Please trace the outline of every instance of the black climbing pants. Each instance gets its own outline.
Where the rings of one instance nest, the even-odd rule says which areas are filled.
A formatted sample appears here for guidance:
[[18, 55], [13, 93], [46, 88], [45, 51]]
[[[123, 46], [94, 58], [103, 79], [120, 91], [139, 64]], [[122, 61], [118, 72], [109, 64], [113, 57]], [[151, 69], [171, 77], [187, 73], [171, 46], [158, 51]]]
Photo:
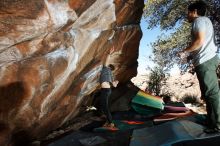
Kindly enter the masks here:
[[110, 97], [112, 90], [111, 92], [111, 88], [101, 88], [100, 106], [101, 110], [106, 116], [109, 123], [112, 123], [112, 116], [110, 110]]

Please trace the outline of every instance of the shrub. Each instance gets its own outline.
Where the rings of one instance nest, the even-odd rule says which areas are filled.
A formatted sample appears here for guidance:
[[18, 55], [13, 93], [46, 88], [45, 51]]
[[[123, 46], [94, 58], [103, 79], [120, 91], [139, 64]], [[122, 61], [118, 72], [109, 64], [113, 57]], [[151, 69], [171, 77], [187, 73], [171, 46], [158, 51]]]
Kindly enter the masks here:
[[197, 96], [193, 95], [186, 94], [186, 95], [182, 97], [181, 101], [187, 104], [188, 103], [190, 103], [194, 105], [201, 103], [199, 102], [199, 98]]

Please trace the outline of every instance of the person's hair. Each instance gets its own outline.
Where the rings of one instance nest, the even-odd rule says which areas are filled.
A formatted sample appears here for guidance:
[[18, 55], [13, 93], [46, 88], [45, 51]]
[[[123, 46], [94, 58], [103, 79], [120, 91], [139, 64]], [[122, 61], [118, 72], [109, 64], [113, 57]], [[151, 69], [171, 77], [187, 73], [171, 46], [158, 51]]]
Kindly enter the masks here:
[[205, 16], [207, 10], [207, 6], [205, 2], [201, 0], [200, 1], [196, 1], [196, 2], [191, 4], [188, 6], [188, 10], [191, 11], [197, 10], [197, 14], [200, 16]]
[[108, 66], [112, 71], [116, 69], [115, 68], [114, 65], [110, 64]]

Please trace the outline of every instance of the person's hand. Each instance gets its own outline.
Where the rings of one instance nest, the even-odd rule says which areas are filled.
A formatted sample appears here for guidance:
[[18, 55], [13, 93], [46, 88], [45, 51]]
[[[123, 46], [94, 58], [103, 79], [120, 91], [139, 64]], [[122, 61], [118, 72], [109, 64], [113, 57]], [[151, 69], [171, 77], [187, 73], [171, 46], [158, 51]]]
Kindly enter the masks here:
[[109, 53], [110, 55], [115, 51], [115, 47], [114, 46], [110, 49]]
[[180, 63], [183, 64], [187, 63], [188, 62], [187, 57], [188, 57], [188, 53], [184, 52], [186, 51], [182, 51], [177, 54], [177, 55], [180, 59]]
[[185, 59], [187, 56], [185, 52], [184, 51], [180, 51], [177, 55], [180, 59]]
[[190, 69], [187, 71], [193, 75], [195, 74], [195, 69], [193, 65], [191, 63], [188, 68]]
[[119, 82], [120, 81], [116, 80], [114, 81], [113, 82], [113, 87], [117, 87], [117, 86]]

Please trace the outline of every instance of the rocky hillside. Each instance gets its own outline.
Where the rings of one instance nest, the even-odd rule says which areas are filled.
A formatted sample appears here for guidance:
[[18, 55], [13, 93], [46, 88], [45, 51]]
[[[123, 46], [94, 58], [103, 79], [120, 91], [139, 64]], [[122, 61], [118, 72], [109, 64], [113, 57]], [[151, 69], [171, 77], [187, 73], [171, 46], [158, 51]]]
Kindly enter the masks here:
[[193, 75], [189, 73], [186, 73], [182, 75], [181, 74], [177, 74], [168, 78], [168, 79], [165, 86], [162, 89], [163, 92], [166, 93], [171, 93], [169, 94], [173, 95], [174, 99], [179, 100], [187, 96], [197, 97], [199, 99], [201, 95], [198, 81], [195, 73], [194, 75]]
[[[166, 82], [162, 88], [161, 94], [169, 94], [172, 96], [173, 100], [182, 100], [183, 97], [190, 96], [196, 97], [199, 99], [201, 95], [199, 87], [199, 84], [195, 73], [193, 76], [191, 73], [187, 73], [183, 74], [178, 73], [173, 75], [169, 76]], [[147, 88], [148, 76], [149, 75], [137, 75], [137, 76], [132, 79], [132, 80], [140, 89], [144, 90]]]

